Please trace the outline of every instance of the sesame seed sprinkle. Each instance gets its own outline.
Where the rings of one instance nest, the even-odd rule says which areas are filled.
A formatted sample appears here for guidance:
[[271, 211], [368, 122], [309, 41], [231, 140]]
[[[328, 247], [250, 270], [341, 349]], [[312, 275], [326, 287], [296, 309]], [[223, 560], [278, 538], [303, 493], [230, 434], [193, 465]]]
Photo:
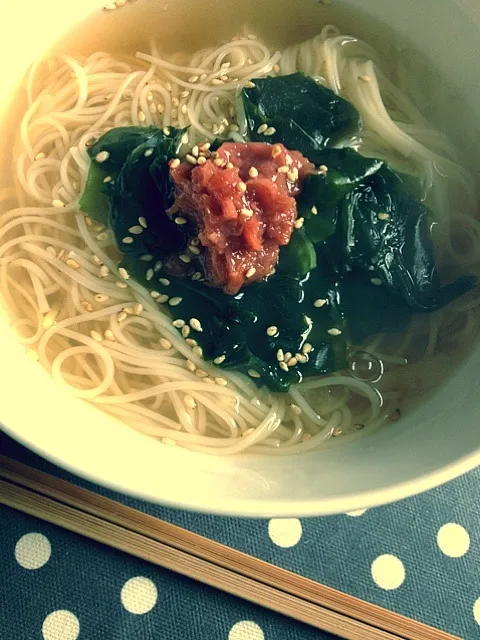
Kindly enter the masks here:
[[107, 176], [103, 179], [103, 183], [108, 183], [112, 182], [113, 179], [112, 176]]
[[133, 308], [134, 315], [140, 316], [143, 313], [144, 309], [143, 305], [140, 303], [136, 303]]
[[284, 353], [282, 349], [278, 349], [276, 355], [277, 359], [279, 362], [283, 362], [285, 358]]
[[118, 281], [115, 283], [118, 288], [123, 289], [125, 289], [129, 286], [124, 282], [122, 281]]
[[254, 267], [250, 267], [246, 273], [245, 275], [247, 279], [253, 276], [256, 272], [256, 268]]
[[242, 208], [241, 211], [241, 215], [247, 218], [251, 218], [253, 215], [253, 211], [250, 209], [246, 208]]
[[373, 285], [378, 286], [382, 286], [383, 283], [381, 279], [376, 277], [374, 277], [370, 279], [370, 281]]
[[181, 261], [187, 264], [191, 262], [191, 257], [186, 254], [181, 254], [179, 257]]
[[134, 242], [134, 238], [130, 236], [127, 236], [122, 239], [122, 243], [127, 244], [132, 244]]
[[160, 294], [156, 300], [158, 303], [162, 304], [168, 302], [169, 298], [169, 296], [165, 294]]
[[171, 169], [173, 169], [177, 167], [181, 164], [181, 162], [179, 158], [175, 158], [171, 160], [169, 164]]
[[278, 327], [274, 325], [270, 325], [266, 330], [267, 335], [271, 337], [272, 337], [278, 334]]
[[160, 346], [164, 349], [167, 350], [171, 349], [172, 347], [172, 343], [167, 339], [162, 337], [159, 341]]
[[390, 215], [388, 213], [384, 212], [380, 212], [379, 214], [378, 212], [377, 218], [381, 221], [386, 221], [390, 219]]
[[185, 340], [186, 344], [187, 344], [192, 347], [196, 347], [198, 345], [197, 341], [191, 338], [188, 338]]
[[145, 157], [149, 157], [153, 155], [154, 151], [153, 149], [147, 149], [144, 154]]
[[100, 268], [100, 276], [101, 278], [105, 278], [109, 275], [110, 271], [108, 267], [106, 265], [102, 265]]
[[143, 262], [149, 262], [153, 260], [153, 255], [149, 254], [145, 254], [141, 256], [140, 259]]
[[294, 404], [290, 404], [290, 408], [292, 412], [293, 413], [298, 416], [302, 415], [302, 411], [298, 405]]
[[169, 304], [171, 306], [177, 306], [182, 302], [183, 298], [181, 297], [172, 297], [171, 299], [170, 297]]
[[180, 226], [183, 225], [187, 224], [187, 220], [183, 217], [179, 216], [180, 217], [175, 218], [175, 224], [180, 225]]
[[91, 338], [96, 341], [99, 342], [101, 342], [103, 338], [102, 339], [102, 335], [98, 332], [94, 330], [91, 330], [90, 333]]
[[191, 409], [195, 409], [197, 406], [197, 404], [194, 398], [189, 394], [185, 394], [184, 399], [184, 403], [187, 407]]
[[297, 360], [295, 356], [293, 356], [287, 361], [287, 365], [288, 367], [292, 367], [297, 365]]
[[337, 336], [341, 334], [343, 332], [337, 328], [331, 328], [329, 329], [328, 329], [327, 333], [332, 336]]
[[109, 237], [109, 233], [105, 231], [103, 231], [96, 236], [97, 240], [102, 241], [104, 241], [108, 239]]
[[150, 294], [153, 299], [157, 299], [159, 298], [161, 294], [157, 291], [156, 290], [152, 290], [150, 293]]
[[314, 307], [319, 308], [323, 307], [327, 302], [327, 301], [328, 300], [319, 298], [315, 300], [313, 304]]
[[234, 167], [233, 163], [229, 162], [227, 162], [226, 166], [227, 167], [225, 168], [230, 170], [234, 168]]
[[159, 278], [158, 282], [164, 286], [169, 286], [170, 284], [170, 280], [167, 278], [161, 277], [163, 278]]
[[191, 245], [189, 246], [189, 250], [192, 254], [197, 256], [201, 254], [200, 250], [197, 246]]
[[289, 167], [285, 165], [278, 167], [277, 171], [278, 173], [282, 173], [287, 174], [289, 171]]
[[278, 366], [284, 371], [287, 372], [289, 371], [288, 365], [284, 361], [280, 361]]
[[250, 369], [248, 371], [248, 375], [253, 378], [257, 378], [257, 379], [261, 377], [261, 376], [256, 370]]
[[202, 277], [202, 276], [201, 272], [198, 272], [198, 271], [194, 273], [191, 278], [192, 281], [197, 281], [201, 279]]
[[318, 210], [316, 206], [313, 206], [311, 209], [311, 211], [313, 215], [317, 215], [318, 214]]
[[163, 262], [159, 260], [155, 263], [154, 268], [155, 273], [162, 269], [163, 265]]
[[203, 349], [199, 345], [195, 345], [192, 349], [192, 352], [199, 357], [202, 357], [203, 355]]
[[313, 348], [313, 346], [309, 343], [305, 343], [302, 348], [302, 352], [305, 354], [307, 354], [311, 352]]
[[240, 193], [244, 193], [246, 191], [247, 187], [245, 183], [241, 181], [236, 184], [236, 188]]
[[254, 178], [258, 177], [259, 173], [256, 167], [252, 166], [249, 170], [249, 176], [250, 178]]
[[217, 357], [213, 360], [214, 364], [218, 365], [222, 364], [225, 360], [226, 359], [226, 355], [223, 354]]
[[71, 268], [76, 270], [80, 269], [80, 267], [81, 265], [75, 260], [71, 258], [70, 258], [66, 260], [66, 265]]
[[180, 329], [185, 326], [186, 322], [182, 319], [176, 319], [172, 321], [172, 325], [176, 328], [180, 328]]
[[301, 229], [299, 228], [303, 227], [304, 222], [304, 218], [302, 217], [300, 218], [299, 218], [295, 221], [294, 226], [297, 229]]
[[190, 334], [191, 331], [190, 326], [189, 326], [185, 324], [181, 329], [181, 333], [183, 338], [188, 338]]
[[123, 311], [119, 313], [117, 317], [117, 321], [120, 323], [124, 321], [127, 317], [127, 313], [124, 311]]
[[98, 163], [103, 163], [109, 159], [110, 155], [111, 154], [107, 151], [102, 151], [98, 153], [97, 153], [95, 157], [95, 161]]
[[208, 373], [205, 371], [201, 369], [197, 369], [196, 372], [195, 372], [198, 377], [203, 378], [204, 378], [208, 377]]
[[257, 128], [257, 132], [258, 134], [262, 134], [268, 129], [268, 125], [264, 123], [265, 124], [262, 124]]
[[154, 270], [152, 268], [148, 268], [146, 272], [146, 280], [149, 281], [153, 278], [154, 274]]
[[202, 332], [203, 330], [201, 323], [197, 318], [191, 318], [189, 322], [190, 325], [192, 329], [198, 332]]
[[58, 199], [54, 199], [52, 202], [52, 206], [55, 208], [61, 208], [65, 207], [65, 205], [62, 201]]
[[257, 86], [251, 81], [247, 81], [249, 82], [245, 83], [245, 87], [248, 88], [254, 88]]
[[194, 156], [190, 154], [186, 154], [185, 158], [188, 163], [194, 165], [198, 164], [197, 163], [197, 159]]
[[116, 339], [114, 334], [112, 330], [110, 329], [108, 329], [104, 331], [104, 338], [110, 341], [115, 341]]
[[220, 167], [224, 165], [226, 161], [220, 158], [216, 158], [215, 160], [214, 158], [214, 165], [218, 167]]
[[191, 373], [195, 372], [197, 368], [196, 366], [191, 360], [187, 359], [186, 362], [186, 367]]
[[120, 277], [124, 280], [128, 280], [129, 278], [129, 274], [127, 270], [125, 268], [121, 267], [119, 269], [119, 273]]
[[281, 147], [278, 145], [274, 145], [271, 153], [272, 157], [275, 158], [281, 155], [282, 151]]
[[276, 129], [273, 127], [268, 127], [264, 132], [263, 136], [271, 136], [276, 133]]

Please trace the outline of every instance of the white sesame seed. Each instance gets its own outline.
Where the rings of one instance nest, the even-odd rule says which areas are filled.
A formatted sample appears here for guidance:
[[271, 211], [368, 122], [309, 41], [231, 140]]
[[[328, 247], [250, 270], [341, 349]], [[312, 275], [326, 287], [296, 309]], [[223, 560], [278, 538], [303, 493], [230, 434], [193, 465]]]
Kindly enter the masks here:
[[153, 114], [157, 113], [157, 106], [152, 102], [149, 106], [149, 110], [151, 114]]
[[109, 237], [109, 233], [105, 231], [103, 231], [96, 236], [97, 240], [102, 241], [104, 241], [108, 239]]
[[245, 87], [248, 88], [254, 88], [257, 86], [251, 81], [249, 81], [245, 83]]
[[214, 165], [218, 167], [220, 167], [224, 165], [226, 161], [220, 158], [216, 158], [214, 161]]
[[249, 268], [245, 275], [247, 279], [251, 277], [256, 273], [256, 268], [254, 267], [250, 267], [252, 268]]
[[292, 357], [292, 353], [287, 351], [285, 354], [285, 361], [288, 362], [288, 360]]
[[271, 337], [275, 336], [278, 332], [278, 327], [274, 325], [270, 326], [266, 329], [266, 331], [267, 335]]
[[163, 135], [169, 136], [170, 134], [170, 128], [168, 127], [163, 127], [162, 132], [165, 134]]
[[139, 111], [138, 116], [138, 120], [141, 122], [145, 122], [146, 118], [146, 116], [144, 112], [143, 111]]
[[88, 216], [84, 216], [85, 222], [88, 227], [92, 227], [93, 225], [93, 220]]
[[160, 270], [161, 270], [163, 266], [163, 262], [159, 260], [155, 263], [154, 268], [155, 273], [156, 273]]
[[170, 280], [167, 278], [162, 278], [164, 277], [160, 278], [159, 278], [158, 282], [164, 286], [169, 286], [170, 284]]
[[282, 174], [287, 174], [289, 171], [289, 167], [285, 165], [278, 167], [277, 172]]
[[94, 300], [97, 302], [101, 303], [105, 302], [109, 300], [109, 296], [104, 294], [97, 294], [94, 296]]
[[200, 156], [197, 161], [197, 165], [201, 166], [201, 165], [205, 164], [205, 163], [207, 159], [203, 156]]
[[95, 341], [100, 342], [103, 340], [102, 335], [98, 332], [94, 330], [90, 330], [90, 335]]
[[249, 170], [249, 176], [250, 178], [254, 178], [258, 177], [259, 173], [256, 167], [252, 166]]
[[184, 403], [187, 407], [191, 409], [195, 409], [197, 406], [197, 404], [195, 400], [192, 395], [186, 394], [184, 396]]
[[225, 168], [230, 170], [234, 168], [234, 167], [233, 163], [229, 162], [227, 162], [226, 166], [227, 167]]
[[66, 260], [66, 265], [71, 268], [76, 270], [80, 269], [80, 267], [81, 265], [75, 260], [71, 258], [70, 258]]
[[313, 215], [317, 215], [318, 214], [318, 210], [316, 206], [312, 206], [311, 211]]
[[116, 339], [114, 334], [112, 330], [110, 329], [108, 329], [104, 331], [104, 338], [110, 341], [115, 341]]
[[161, 294], [157, 291], [156, 290], [152, 290], [150, 293], [150, 294], [153, 299], [157, 299], [159, 298]]
[[268, 127], [264, 132], [264, 136], [270, 136], [276, 133], [276, 129], [273, 127]]
[[174, 169], [174, 168], [178, 167], [181, 163], [180, 159], [179, 158], [175, 158], [171, 160], [169, 164], [170, 168]]
[[133, 308], [133, 311], [134, 315], [140, 316], [143, 313], [144, 309], [143, 305], [140, 303], [136, 303]]
[[117, 317], [117, 321], [120, 323], [124, 321], [127, 317], [127, 313], [124, 311], [123, 311], [119, 313]]
[[378, 213], [377, 218], [382, 221], [386, 221], [389, 220], [390, 216], [388, 213], [382, 212], [380, 213]]
[[198, 75], [196, 75], [189, 77], [188, 80], [189, 83], [193, 83], [197, 82], [199, 78]]
[[290, 408], [292, 412], [293, 413], [298, 416], [302, 415], [302, 411], [298, 405], [294, 404], [290, 404]]
[[201, 253], [199, 248], [193, 245], [190, 245], [189, 247], [189, 251], [194, 255], [198, 256]]
[[242, 208], [241, 211], [241, 215], [247, 218], [251, 218], [253, 215], [253, 211], [249, 209], [245, 208]]
[[84, 300], [81, 303], [82, 308], [89, 313], [94, 311], [93, 307], [89, 301]]
[[194, 165], [198, 164], [197, 163], [197, 159], [194, 156], [190, 154], [186, 154], [185, 158], [188, 163]]
[[287, 179], [291, 182], [292, 182], [296, 181], [298, 176], [297, 176], [296, 172], [292, 171], [289, 171], [287, 174]]
[[121, 267], [119, 269], [119, 273], [120, 277], [124, 280], [128, 280], [129, 278], [129, 274], [127, 270], [125, 268]]
[[149, 262], [153, 260], [153, 255], [149, 254], [145, 254], [140, 257], [141, 262], [142, 261], [145, 262]]
[[297, 361], [296, 357], [292, 356], [287, 362], [287, 366], [290, 367], [292, 367], [297, 365]]
[[199, 149], [198, 145], [196, 145], [192, 148], [191, 153], [194, 157], [198, 158], [199, 154]]
[[273, 71], [276, 73], [279, 73], [280, 71], [281, 70], [279, 65], [277, 64], [276, 63], [273, 67]]
[[241, 181], [236, 184], [236, 188], [240, 193], [244, 193], [246, 191], [247, 187], [245, 183]]
[[363, 76], [359, 76], [358, 79], [359, 81], [367, 83], [371, 82], [371, 78], [370, 77], [366, 75], [361, 75]]
[[183, 298], [181, 297], [172, 297], [171, 299], [170, 297], [169, 304], [171, 306], [177, 306], [182, 302]]
[[190, 334], [191, 331], [190, 326], [189, 326], [185, 324], [181, 329], [181, 333], [183, 338], [188, 338]]
[[278, 349], [276, 355], [277, 359], [279, 362], [283, 362], [285, 358], [284, 353], [282, 349]]
[[127, 236], [122, 239], [122, 243], [127, 244], [132, 244], [134, 242], [134, 238], [130, 236]]
[[187, 264], [191, 262], [191, 257], [186, 254], [181, 254], [179, 257], [181, 261]]
[[287, 372], [289, 371], [288, 365], [284, 361], [280, 361], [278, 366], [284, 371]]
[[203, 330], [202, 326], [200, 322], [197, 318], [191, 318], [189, 322], [190, 325], [192, 329], [198, 332], [202, 332]]
[[281, 147], [278, 145], [274, 145], [271, 153], [272, 157], [275, 158], [281, 155], [282, 151]]
[[323, 164], [319, 166], [319, 171], [318, 169], [319, 174], [326, 175], [328, 171], [328, 167], [325, 165]]
[[57, 253], [55, 248], [52, 246], [47, 246], [45, 250], [46, 250], [46, 252], [55, 257], [56, 257]]
[[315, 300], [313, 304], [314, 307], [319, 308], [323, 307], [327, 302], [327, 301], [328, 300], [319, 298]]
[[370, 279], [370, 281], [373, 285], [377, 286], [381, 286], [383, 283], [381, 279], [376, 277], [374, 277]]
[[160, 294], [156, 300], [158, 303], [162, 304], [168, 302], [169, 298], [169, 296], [165, 294]]
[[108, 267], [106, 265], [102, 265], [100, 268], [100, 276], [101, 278], [105, 278], [109, 275], [110, 271]]
[[299, 363], [304, 364], [307, 362], [308, 362], [308, 356], [304, 354], [300, 353], [296, 353], [295, 356], [295, 357]]
[[302, 217], [296, 220], [294, 224], [295, 229], [299, 229], [302, 227], [303, 227], [304, 222], [304, 218]]
[[175, 218], [174, 222], [176, 223], [174, 224], [181, 225], [179, 226], [187, 224], [187, 220], [183, 217], [179, 216], [180, 217]]
[[205, 371], [201, 369], [197, 369], [196, 372], [195, 372], [198, 377], [203, 378], [204, 378], [208, 377], [208, 373]]
[[187, 359], [186, 362], [186, 368], [192, 373], [196, 371], [197, 367], [192, 361]]
[[55, 208], [61, 208], [65, 207], [65, 205], [62, 201], [58, 199], [54, 199], [52, 202], [52, 206]]
[[172, 321], [172, 323], [175, 328], [180, 328], [180, 329], [185, 326], [186, 322], [182, 319], [176, 319]]
[[220, 76], [220, 79], [224, 82], [228, 82], [229, 78], [229, 76], [227, 75], [224, 75]]
[[305, 343], [302, 348], [302, 352], [305, 354], [307, 354], [311, 352], [313, 348], [313, 346], [309, 343]]
[[122, 281], [118, 281], [115, 283], [118, 288], [123, 289], [125, 289], [129, 286], [124, 282]]
[[226, 355], [223, 354], [217, 357], [213, 360], [214, 364], [218, 365], [222, 364], [225, 360], [226, 359]]
[[185, 341], [189, 346], [194, 347], [198, 345], [197, 341], [191, 338], [189, 338], [185, 339]]
[[336, 328], [331, 328], [329, 329], [328, 329], [327, 333], [332, 336], [337, 336], [341, 334], [342, 332], [342, 331]]
[[110, 153], [107, 151], [100, 151], [95, 157], [95, 161], [98, 163], [102, 163], [108, 160], [110, 156]]
[[230, 124], [229, 129], [230, 127], [230, 131], [237, 132], [239, 131], [239, 126], [237, 124], [233, 123], [234, 124]]
[[152, 268], [148, 268], [146, 272], [146, 280], [149, 281], [153, 278], [154, 274], [154, 270]]
[[215, 377], [214, 379], [216, 384], [224, 387], [228, 385], [228, 380], [222, 377]]
[[191, 278], [192, 281], [197, 281], [201, 279], [202, 277], [202, 276], [201, 272], [198, 272], [198, 271], [194, 273]]
[[264, 133], [268, 128], [268, 125], [264, 123], [265, 124], [261, 124], [257, 129], [257, 133], [260, 134]]
[[104, 11], [113, 11], [117, 9], [117, 7], [115, 3], [109, 3], [103, 7]]
[[171, 349], [172, 347], [172, 343], [167, 339], [162, 337], [159, 341], [160, 346], [164, 349], [167, 350]]
[[35, 155], [34, 159], [38, 161], [43, 159], [47, 156], [46, 155], [44, 152], [40, 152]]
[[154, 150], [150, 148], [151, 149], [147, 149], [144, 154], [145, 157], [150, 157], [152, 154], [153, 156]]
[[261, 376], [256, 370], [250, 369], [248, 371], [248, 375], [253, 378], [260, 378]]
[[202, 357], [203, 355], [203, 348], [197, 345], [192, 348], [192, 352], [199, 357]]

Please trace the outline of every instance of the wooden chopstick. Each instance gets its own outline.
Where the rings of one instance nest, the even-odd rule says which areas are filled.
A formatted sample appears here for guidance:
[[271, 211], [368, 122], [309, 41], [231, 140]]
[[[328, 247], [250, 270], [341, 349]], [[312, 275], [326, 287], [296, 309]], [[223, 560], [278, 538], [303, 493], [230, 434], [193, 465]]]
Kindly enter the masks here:
[[348, 640], [459, 640], [456, 637], [280, 568], [214, 541], [149, 515], [0, 455], [0, 503], [4, 504], [186, 576]]

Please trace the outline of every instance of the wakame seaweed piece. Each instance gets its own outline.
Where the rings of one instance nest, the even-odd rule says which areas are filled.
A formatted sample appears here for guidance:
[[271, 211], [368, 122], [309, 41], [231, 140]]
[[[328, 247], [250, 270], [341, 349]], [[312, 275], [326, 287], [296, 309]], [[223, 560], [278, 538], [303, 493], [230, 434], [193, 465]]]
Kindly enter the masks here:
[[[97, 222], [101, 224], [107, 224], [109, 215], [109, 197], [112, 190], [112, 186], [131, 152], [139, 145], [146, 142], [152, 138], [158, 139], [159, 128], [153, 127], [126, 126], [128, 127], [115, 127], [103, 134], [88, 151], [92, 160], [90, 165], [85, 188], [79, 203], [81, 210]], [[101, 162], [96, 161], [96, 157], [103, 152], [109, 155]], [[105, 179], [110, 179], [106, 183]]]
[[340, 205], [337, 230], [329, 253], [333, 260], [343, 261], [350, 269], [359, 268], [369, 273], [370, 277], [379, 278], [386, 287], [400, 295], [410, 307], [423, 311], [430, 311], [444, 306], [476, 285], [476, 278], [465, 276], [442, 288], [436, 266], [431, 230], [432, 222], [427, 208], [408, 193], [397, 175], [386, 167], [368, 179], [368, 183], [359, 187], [347, 195]]
[[354, 344], [359, 346], [369, 337], [382, 332], [398, 332], [407, 330], [412, 318], [413, 310], [398, 294], [383, 286], [378, 286], [372, 283], [367, 273], [360, 271], [353, 271], [338, 282], [339, 304], [348, 325], [349, 336]]
[[304, 228], [294, 229], [287, 245], [281, 247], [280, 249], [278, 262], [275, 268], [276, 273], [296, 277], [304, 276], [317, 266], [317, 262], [315, 249], [311, 241], [307, 236]]
[[381, 160], [366, 158], [351, 149], [337, 149], [330, 148], [311, 153], [311, 159], [319, 166], [323, 166], [324, 170], [306, 176], [303, 183], [302, 191], [296, 200], [300, 216], [305, 218], [305, 231], [310, 240], [315, 243], [321, 242], [334, 233], [337, 219], [337, 206], [340, 201], [357, 186], [366, 182], [368, 178], [381, 169], [384, 164]]
[[174, 155], [182, 132], [176, 131], [167, 137], [160, 129], [156, 129], [156, 133], [134, 148], [126, 160], [114, 184], [110, 198], [110, 208], [109, 223], [116, 239], [119, 250], [125, 253], [140, 254], [153, 254], [162, 259], [169, 254], [182, 250], [186, 245], [186, 238], [179, 226], [175, 224], [167, 214], [166, 209], [171, 203], [168, 159]]
[[[311, 152], [321, 149], [335, 142], [350, 132], [360, 128], [360, 117], [354, 106], [311, 78], [301, 73], [295, 73], [288, 75], [275, 77], [255, 78], [253, 82], [255, 86], [251, 88], [244, 88], [242, 92], [242, 100], [247, 122], [250, 140], [266, 142], [282, 142], [288, 149], [297, 150], [310, 159]], [[258, 133], [258, 128], [264, 125], [275, 128], [274, 134], [265, 136], [265, 132]]]

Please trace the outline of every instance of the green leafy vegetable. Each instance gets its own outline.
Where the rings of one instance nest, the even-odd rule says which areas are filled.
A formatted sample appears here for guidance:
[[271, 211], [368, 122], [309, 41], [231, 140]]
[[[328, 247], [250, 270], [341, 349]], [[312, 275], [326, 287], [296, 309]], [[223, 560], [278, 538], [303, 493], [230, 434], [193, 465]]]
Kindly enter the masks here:
[[[254, 79], [255, 87], [243, 90], [242, 99], [247, 121], [250, 140], [266, 142], [281, 142], [290, 150], [297, 150], [310, 159], [310, 154], [336, 142], [350, 132], [360, 128], [360, 117], [353, 105], [336, 95], [330, 90], [300, 72], [289, 75]], [[267, 137], [257, 130], [263, 125], [274, 128], [275, 132]]]
[[315, 250], [312, 242], [306, 235], [304, 228], [294, 230], [288, 244], [280, 248], [279, 260], [276, 269], [276, 273], [296, 277], [304, 276], [316, 267], [317, 261]]

